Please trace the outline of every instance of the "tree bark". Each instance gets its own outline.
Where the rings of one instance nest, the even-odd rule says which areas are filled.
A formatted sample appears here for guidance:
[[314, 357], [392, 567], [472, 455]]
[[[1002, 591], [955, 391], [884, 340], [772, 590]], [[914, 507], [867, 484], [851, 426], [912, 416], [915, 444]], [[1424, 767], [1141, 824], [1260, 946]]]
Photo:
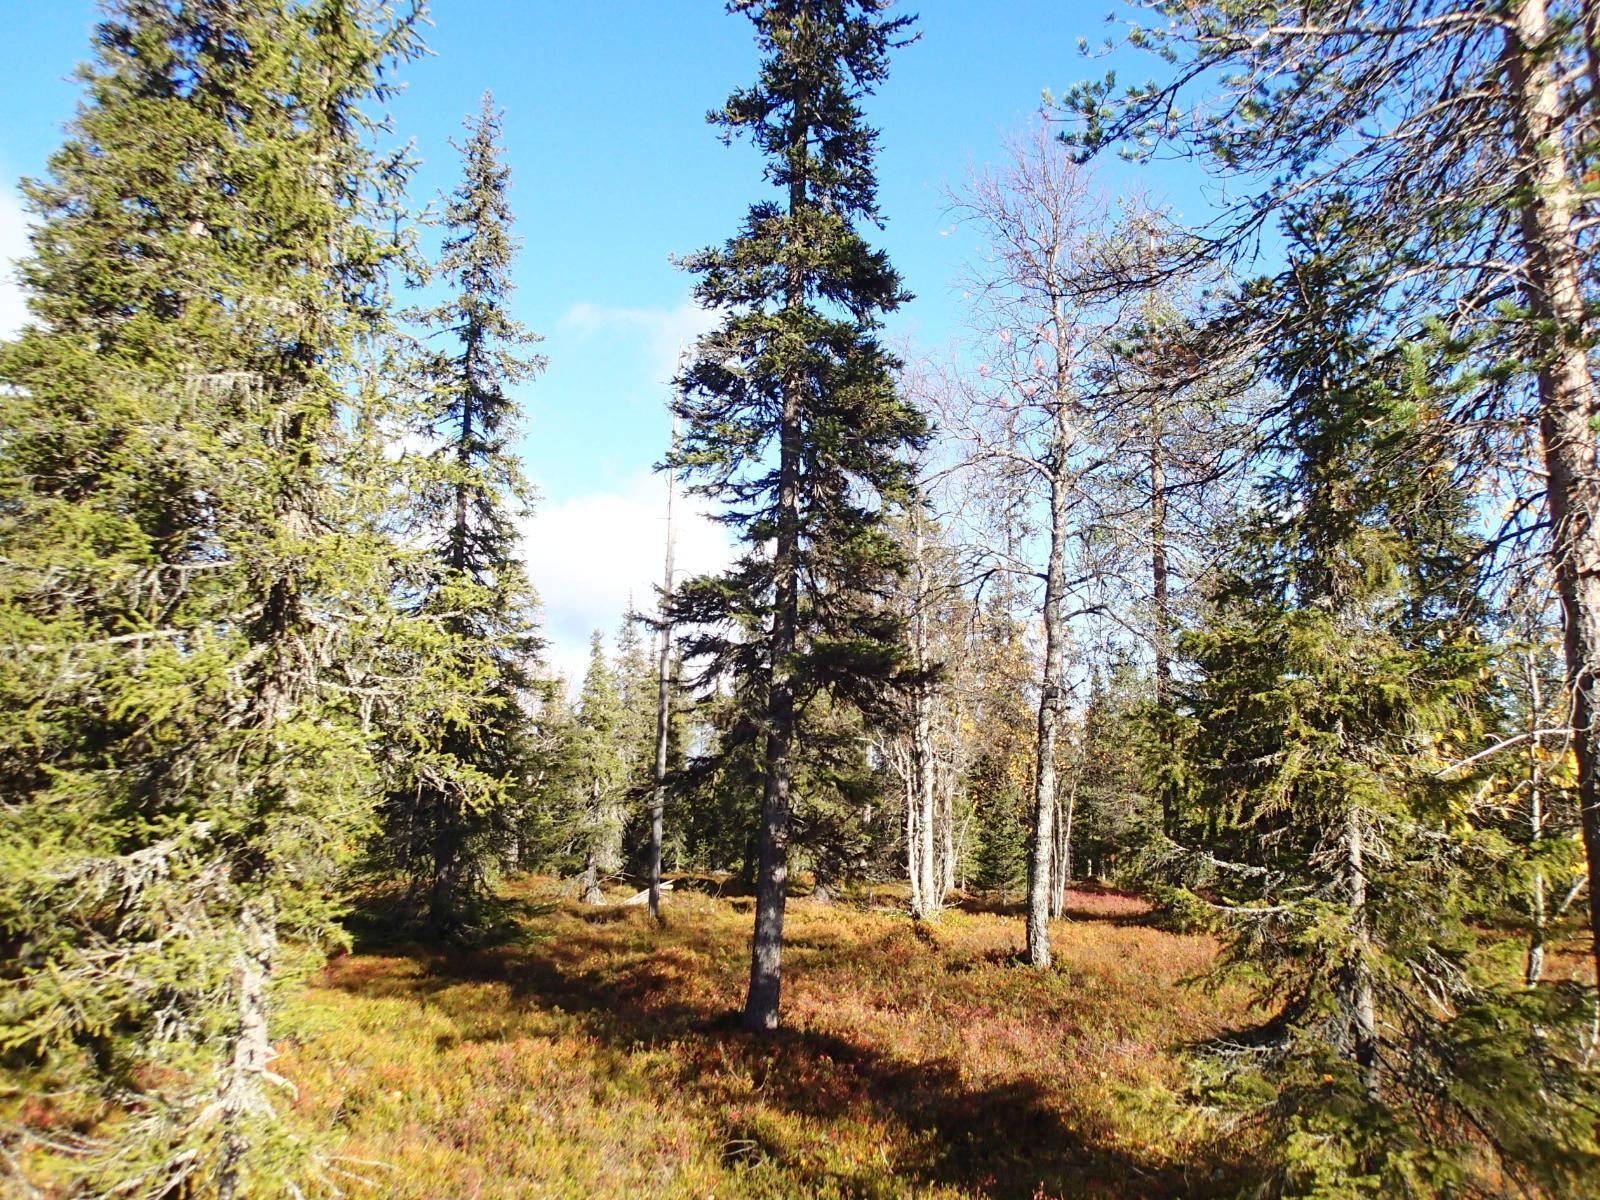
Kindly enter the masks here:
[[[1539, 850], [1544, 831], [1541, 728], [1542, 720], [1542, 696], [1536, 660], [1531, 653], [1525, 656], [1529, 688], [1529, 739], [1528, 762], [1530, 843], [1536, 855]], [[1546, 934], [1546, 909], [1545, 880], [1542, 868], [1536, 864], [1531, 882], [1530, 907], [1530, 929], [1525, 968], [1525, 982], [1529, 988], [1536, 987], [1543, 977]]]
[[[1064, 648], [1061, 610], [1065, 583], [1066, 499], [1067, 491], [1065, 480], [1066, 434], [1064, 428], [1058, 431], [1057, 461], [1052, 472], [1050, 498], [1050, 539], [1043, 610], [1045, 657], [1038, 715], [1033, 834], [1030, 850], [1028, 880], [1027, 953], [1030, 964], [1037, 969], [1048, 969], [1052, 962], [1049, 931], [1053, 822], [1056, 804], [1056, 753], [1063, 706]], [[1058, 427], [1064, 420], [1057, 415]]]
[[[787, 888], [795, 714], [794, 660], [799, 631], [801, 454], [804, 435], [802, 404], [804, 380], [799, 366], [790, 362], [783, 377], [778, 445], [778, 490], [773, 565], [775, 597], [769, 648], [765, 764], [750, 978], [742, 1024], [750, 1031], [771, 1032], [779, 1025], [783, 931]], [[788, 199], [789, 237], [795, 240], [797, 219], [808, 203], [808, 183], [805, 170], [810, 151], [811, 123], [803, 95], [796, 97], [787, 132], [791, 173]], [[807, 268], [799, 247], [789, 244], [784, 303], [788, 314], [797, 320], [805, 309]], [[803, 17], [810, 19], [810, 4], [802, 3]]]
[[1370, 953], [1370, 940], [1367, 909], [1367, 891], [1364, 867], [1364, 837], [1359, 809], [1352, 805], [1346, 814], [1346, 888], [1355, 943], [1353, 960], [1346, 969], [1346, 1002], [1351, 1016], [1353, 1057], [1361, 1073], [1363, 1088], [1369, 1097], [1377, 1097], [1379, 1076], [1377, 1027], [1373, 981], [1367, 960]]
[[[911, 864], [913, 872], [913, 915], [922, 920], [939, 909], [940, 895], [935, 869], [936, 781], [936, 760], [933, 743], [932, 688], [924, 681], [918, 683], [913, 698], [912, 759], [914, 792], [916, 845]], [[913, 569], [915, 585], [911, 626], [914, 661], [919, 671], [926, 671], [928, 666], [926, 623], [927, 592], [925, 562], [925, 545], [920, 513], [913, 513]]]
[[[1586, 865], [1591, 882], [1600, 877], [1600, 730], [1595, 727], [1600, 684], [1600, 485], [1596, 469], [1596, 395], [1584, 339], [1583, 257], [1576, 225], [1576, 200], [1563, 136], [1561, 86], [1544, 51], [1552, 30], [1544, 0], [1524, 0], [1506, 24], [1504, 49], [1515, 119], [1515, 165], [1522, 187], [1519, 221], [1525, 252], [1524, 296], [1534, 319], [1540, 433], [1546, 471], [1554, 571], [1564, 626], [1564, 653]], [[1588, 897], [1593, 960], [1600, 972], [1600, 888], [1591, 886]]]
[[579, 891], [581, 902], [590, 905], [604, 904], [604, 895], [599, 885], [599, 863], [594, 849], [592, 845], [586, 856], [585, 867], [580, 879]]
[[269, 1032], [270, 999], [268, 989], [276, 947], [274, 912], [270, 897], [245, 904], [241, 912], [241, 943], [236, 987], [232, 1058], [224, 1076], [219, 1102], [224, 1135], [217, 1185], [218, 1200], [232, 1200], [240, 1194], [240, 1166], [250, 1149], [249, 1123], [272, 1113], [266, 1089], [270, 1077], [269, 1064], [274, 1055]]
[[[650, 828], [648, 900], [650, 916], [658, 922], [662, 919], [660, 908], [665, 791], [671, 719], [671, 627], [663, 615], [660, 633], [656, 736], [652, 795], [650, 809]], [[672, 591], [674, 580], [674, 508], [676, 481], [674, 472], [669, 468], [668, 477], [666, 544], [663, 583], [663, 604]], [[675, 410], [672, 423], [672, 444], [675, 453], [678, 439], [678, 419]]]

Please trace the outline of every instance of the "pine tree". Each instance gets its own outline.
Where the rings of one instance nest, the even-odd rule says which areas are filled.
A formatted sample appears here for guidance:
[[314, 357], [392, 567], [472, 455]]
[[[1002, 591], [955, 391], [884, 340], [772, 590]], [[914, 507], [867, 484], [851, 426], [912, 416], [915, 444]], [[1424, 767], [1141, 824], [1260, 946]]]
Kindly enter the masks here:
[[508, 802], [508, 790], [520, 771], [530, 662], [537, 651], [535, 598], [517, 554], [517, 518], [527, 514], [532, 495], [508, 442], [515, 432], [517, 409], [507, 390], [535, 376], [545, 363], [528, 349], [539, 340], [508, 314], [514, 246], [508, 197], [510, 174], [501, 157], [501, 115], [486, 92], [479, 113], [467, 121], [467, 140], [460, 146], [464, 177], [444, 209], [445, 240], [437, 274], [455, 293], [447, 301], [416, 316], [426, 336], [447, 346], [426, 352], [420, 365], [419, 437], [432, 441], [435, 449], [412, 467], [412, 534], [429, 544], [432, 559], [414, 587], [416, 613], [427, 620], [431, 636], [412, 648], [425, 679], [402, 710], [394, 737], [406, 747], [387, 814], [392, 836], [405, 842], [405, 866], [426, 894], [427, 922], [436, 937], [459, 937], [495, 849], [490, 838]]
[[133, 1196], [286, 1194], [304, 1148], [281, 1127], [271, 1096], [278, 999], [338, 936], [339, 871], [372, 811], [373, 777], [360, 704], [398, 553], [363, 511], [373, 494], [339, 482], [382, 467], [365, 437], [363, 354], [385, 328], [387, 268], [406, 252], [388, 200], [404, 182], [403, 160], [377, 154], [362, 106], [387, 95], [391, 64], [417, 52], [416, 17], [346, 0], [125, 3], [110, 5], [84, 78], [87, 98], [45, 180], [26, 185], [40, 224], [23, 274], [35, 320], [0, 356], [7, 401], [0, 415], [0, 619], [4, 640], [0, 750], [8, 802], [0, 816], [0, 923], [12, 952], [0, 978], [0, 1023], [9, 1052], [30, 1055], [58, 1091], [102, 1092], [122, 1111], [83, 1168], [82, 1190]]
[[1489, 718], [1487, 621], [1466, 570], [1478, 550], [1462, 481], [1437, 439], [1441, 372], [1417, 347], [1382, 353], [1351, 302], [1371, 279], [1360, 259], [1341, 251], [1348, 212], [1331, 203], [1299, 217], [1288, 229], [1296, 250], [1274, 353], [1274, 371], [1285, 393], [1284, 468], [1268, 482], [1231, 574], [1215, 589], [1209, 622], [1187, 642], [1194, 661], [1195, 768], [1209, 803], [1229, 806], [1239, 859], [1207, 855], [1196, 863], [1234, 931], [1224, 961], [1255, 981], [1270, 1022], [1219, 1046], [1212, 1092], [1266, 1120], [1275, 1141], [1273, 1194], [1315, 1196], [1482, 1194], [1500, 1170], [1564, 1193], [1589, 1161], [1585, 1086], [1560, 1058], [1581, 1008], [1558, 988], [1534, 994], [1485, 976], [1472, 965], [1471, 893], [1494, 851], [1473, 825], [1473, 778], [1447, 770], [1451, 748], [1473, 739]]
[[753, 206], [738, 237], [688, 258], [701, 304], [726, 314], [722, 326], [701, 341], [676, 408], [685, 432], [675, 461], [702, 493], [728, 502], [727, 521], [742, 531], [747, 550], [725, 575], [689, 581], [678, 593], [672, 618], [701, 629], [686, 639], [687, 651], [760, 686], [764, 775], [755, 931], [745, 1025], [759, 1031], [777, 1027], [797, 713], [820, 688], [849, 703], [866, 703], [894, 666], [900, 638], [881, 594], [902, 564], [882, 517], [909, 489], [904, 450], [924, 438], [924, 421], [895, 391], [893, 357], [876, 338], [880, 318], [907, 298], [885, 254], [869, 249], [855, 225], [878, 218], [872, 163], [877, 137], [863, 122], [858, 103], [886, 76], [887, 58], [911, 20], [884, 17], [884, 0], [735, 0], [730, 9], [750, 17], [764, 58], [757, 85], [736, 91], [711, 119], [731, 136], [743, 133], [768, 157], [767, 175], [784, 197]]

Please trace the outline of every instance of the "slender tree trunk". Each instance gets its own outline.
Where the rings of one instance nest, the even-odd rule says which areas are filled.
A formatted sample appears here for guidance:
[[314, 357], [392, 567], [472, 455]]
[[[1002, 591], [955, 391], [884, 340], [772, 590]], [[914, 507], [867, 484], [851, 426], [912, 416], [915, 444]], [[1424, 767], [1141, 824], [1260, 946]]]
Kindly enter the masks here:
[[957, 766], [947, 763], [943, 776], [943, 786], [940, 790], [941, 797], [940, 808], [941, 852], [938, 901], [941, 908], [954, 888], [956, 863], [955, 858], [956, 852], [954, 823], [954, 797]]
[[603, 840], [608, 837], [606, 825], [608, 814], [602, 810], [600, 782], [598, 778], [591, 781], [590, 811], [596, 824], [588, 839], [584, 871], [580, 879], [580, 897], [583, 904], [598, 905], [604, 903], [604, 894], [600, 887], [602, 860], [605, 854]]
[[1068, 793], [1062, 841], [1063, 853], [1063, 887], [1069, 887], [1074, 882], [1072, 848], [1072, 840], [1075, 812], [1076, 795], [1078, 788], [1078, 773], [1075, 768], [1072, 784]]
[[[1526, 253], [1525, 293], [1537, 333], [1539, 423], [1546, 470], [1555, 578], [1564, 621], [1564, 651], [1586, 864], [1591, 882], [1600, 878], [1600, 732], [1596, 725], [1600, 683], [1600, 482], [1596, 468], [1596, 392], [1584, 339], [1583, 253], [1578, 238], [1575, 197], [1563, 138], [1561, 90], [1545, 48], [1552, 29], [1544, 0], [1526, 0], [1513, 8], [1506, 30], [1505, 59], [1515, 109], [1517, 166], [1522, 184], [1520, 226]], [[1589, 887], [1591, 953], [1600, 972], [1600, 887]]]
[[1059, 919], [1063, 914], [1063, 882], [1062, 871], [1063, 849], [1061, 842], [1061, 836], [1064, 823], [1062, 815], [1060, 789], [1058, 785], [1053, 814], [1053, 837], [1051, 853], [1049, 910], [1051, 919]]
[[1065, 480], [1066, 436], [1063, 428], [1059, 432], [1051, 478], [1050, 537], [1043, 610], [1045, 656], [1038, 714], [1033, 836], [1031, 840], [1028, 878], [1027, 953], [1030, 964], [1039, 969], [1049, 968], [1052, 961], [1049, 930], [1053, 821], [1056, 804], [1056, 758], [1060, 722], [1063, 708], [1064, 638], [1062, 607], [1065, 578], [1066, 507], [1067, 491]]
[[[935, 866], [936, 759], [933, 745], [932, 688], [924, 681], [918, 683], [913, 698], [912, 759], [916, 812], [916, 850], [912, 865], [915, 876], [913, 914], [919, 918], [930, 917], [940, 905]], [[926, 623], [927, 590], [926, 583], [925, 545], [920, 512], [914, 512], [912, 518], [914, 533], [913, 570], [915, 585], [911, 630], [914, 661], [919, 671], [926, 671], [928, 666]]]
[[785, 432], [780, 469], [780, 525], [775, 553], [778, 587], [771, 651], [771, 683], [768, 695], [765, 770], [756, 889], [756, 911], [749, 987], [743, 1017], [744, 1028], [754, 1031], [773, 1031], [779, 1026], [780, 969], [787, 885], [791, 803], [792, 751], [795, 712], [792, 665], [798, 622], [798, 473], [792, 441], [797, 432], [797, 405], [792, 397], [785, 402]]
[[[658, 922], [662, 919], [660, 908], [664, 810], [671, 718], [671, 627], [664, 618], [661, 626], [658, 666], [658, 695], [653, 787], [650, 811], [649, 884], [648, 906], [651, 917]], [[669, 468], [668, 481], [666, 544], [663, 582], [663, 601], [671, 593], [674, 582], [674, 506], [676, 486], [675, 474]], [[672, 445], [676, 452], [678, 437], [678, 419], [675, 410], [672, 425]]]
[[1163, 831], [1169, 839], [1177, 836], [1176, 804], [1172, 786], [1166, 777], [1177, 753], [1172, 739], [1173, 730], [1171, 690], [1169, 572], [1167, 553], [1167, 496], [1161, 422], [1157, 398], [1152, 397], [1149, 457], [1151, 519], [1151, 569], [1153, 612], [1154, 689], [1157, 712], [1162, 723], [1161, 738], [1166, 758], [1162, 765], [1163, 775], [1160, 791]]
[[[1529, 785], [1530, 789], [1529, 810], [1530, 838], [1533, 851], [1537, 855], [1543, 839], [1544, 827], [1542, 780], [1542, 747], [1539, 731], [1542, 719], [1542, 696], [1536, 660], [1530, 652], [1525, 658], [1529, 685], [1530, 707]], [[1531, 882], [1529, 943], [1526, 957], [1525, 982], [1529, 988], [1536, 987], [1543, 977], [1546, 934], [1546, 911], [1545, 880], [1542, 867], [1536, 864]]]
[[[245, 898], [239, 912], [239, 952], [233, 1028], [228, 1037], [230, 1062], [224, 1074], [218, 1100], [222, 1132], [216, 1192], [224, 1200], [240, 1195], [241, 1164], [251, 1149], [250, 1125], [273, 1112], [266, 1088], [271, 1078], [271, 984], [277, 948], [276, 905], [271, 893], [263, 890]], [[264, 657], [252, 700], [254, 726], [264, 738], [260, 785], [248, 785], [240, 799], [254, 809], [252, 838], [263, 837], [271, 808], [294, 804], [293, 783], [284, 770], [288, 752], [278, 730], [294, 717], [303, 697], [315, 691], [317, 662], [308, 649], [310, 621], [294, 567], [286, 565], [265, 584], [263, 608], [251, 632]], [[268, 453], [292, 466], [274, 501], [276, 528], [292, 537], [311, 537], [316, 527], [307, 476], [313, 466], [312, 414], [283, 407], [266, 437]], [[240, 888], [261, 888], [271, 867], [261, 846], [247, 844], [232, 865]]]
[[[429, 893], [429, 923], [436, 935], [449, 936], [458, 929], [461, 917], [465, 830], [460, 801], [443, 787], [435, 793], [432, 806], [431, 879]], [[455, 457], [458, 469], [465, 473], [471, 466], [475, 391], [471, 382], [481, 340], [481, 331], [474, 320], [466, 329], [464, 354], [468, 375], [467, 393], [462, 399]], [[457, 575], [466, 569], [469, 531], [469, 487], [464, 476], [454, 484], [452, 524], [449, 537], [448, 566]], [[459, 621], [453, 621], [453, 631], [458, 637], [466, 634]]]
[[1373, 982], [1368, 962], [1370, 943], [1367, 908], [1367, 891], [1364, 864], [1364, 837], [1359, 809], [1352, 805], [1347, 812], [1345, 833], [1346, 853], [1346, 889], [1356, 946], [1354, 960], [1348, 967], [1346, 1003], [1350, 1009], [1354, 1059], [1361, 1071], [1364, 1089], [1371, 1098], [1378, 1092], [1378, 1040]]
[[913, 764], [914, 750], [908, 746], [903, 749], [897, 749], [897, 757], [901, 759], [899, 766], [905, 798], [906, 816], [905, 830], [907, 878], [909, 882], [911, 912], [914, 917], [920, 917], [924, 911], [924, 900], [921, 888], [921, 876], [919, 868], [919, 814], [917, 778]]

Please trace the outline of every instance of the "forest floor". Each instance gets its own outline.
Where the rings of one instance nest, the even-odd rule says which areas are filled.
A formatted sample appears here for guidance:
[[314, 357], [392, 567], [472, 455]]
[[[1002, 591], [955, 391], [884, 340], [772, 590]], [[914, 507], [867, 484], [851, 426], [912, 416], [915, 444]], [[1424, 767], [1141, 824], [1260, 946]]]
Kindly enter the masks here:
[[384, 1200], [466, 1200], [521, 1197], [1018, 1197], [1210, 1197], [1238, 1187], [1238, 1159], [1248, 1152], [1183, 1102], [1182, 1048], [1244, 1018], [1243, 993], [1193, 985], [1217, 952], [1212, 939], [1154, 929], [1142, 900], [1110, 891], [1073, 892], [1067, 919], [1052, 926], [1057, 968], [1039, 974], [1015, 963], [1024, 931], [1016, 912], [951, 911], [920, 925], [886, 892], [849, 906], [790, 901], [784, 962], [783, 1031], [771, 1039], [740, 1033], [732, 1014], [744, 996], [751, 902], [680, 891], [665, 901], [666, 927], [658, 930], [641, 907], [585, 908], [564, 897], [555, 881], [529, 878], [510, 888], [511, 926], [501, 944], [455, 953], [372, 941], [328, 965], [294, 1017], [305, 1036], [286, 1046], [275, 1067], [299, 1087], [295, 1108], [306, 1127], [337, 1131], [349, 1171], [376, 1180]]

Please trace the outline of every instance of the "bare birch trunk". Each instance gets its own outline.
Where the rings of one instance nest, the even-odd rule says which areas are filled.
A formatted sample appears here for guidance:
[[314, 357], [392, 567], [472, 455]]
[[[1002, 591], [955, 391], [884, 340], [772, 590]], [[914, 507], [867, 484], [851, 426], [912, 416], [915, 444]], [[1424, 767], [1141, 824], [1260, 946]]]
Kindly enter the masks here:
[[954, 825], [954, 796], [957, 771], [953, 765], [947, 765], [944, 775], [944, 784], [941, 790], [940, 819], [942, 853], [939, 874], [939, 906], [943, 906], [954, 887], [956, 862], [955, 857], [956, 851]]
[[[1556, 585], [1564, 620], [1564, 651], [1586, 864], [1591, 882], [1600, 877], [1600, 731], [1595, 725], [1600, 684], [1600, 485], [1596, 469], [1596, 391], [1584, 339], [1583, 253], [1578, 240], [1575, 196], [1563, 137], [1561, 87], [1544, 47], [1553, 30], [1544, 0], [1528, 0], [1514, 7], [1505, 28], [1505, 59], [1516, 121], [1516, 166], [1525, 190], [1521, 196], [1520, 227], [1526, 253], [1525, 294], [1537, 333], [1539, 423], [1545, 464]], [[1600, 888], [1590, 886], [1591, 953], [1600, 971]]]
[[902, 780], [905, 798], [906, 818], [905, 832], [907, 877], [910, 885], [910, 905], [913, 916], [919, 916], [924, 912], [919, 865], [919, 816], [917, 798], [916, 776], [912, 764], [913, 751], [907, 747], [896, 752], [901, 761], [897, 764]]
[[1061, 611], [1065, 580], [1066, 500], [1067, 490], [1063, 479], [1066, 438], [1064, 428], [1058, 435], [1057, 460], [1051, 481], [1050, 541], [1043, 611], [1045, 638], [1045, 657], [1038, 715], [1033, 834], [1028, 871], [1027, 950], [1029, 963], [1040, 970], [1050, 967], [1052, 960], [1049, 933], [1051, 866], [1056, 795], [1056, 754], [1063, 706], [1064, 647]]

